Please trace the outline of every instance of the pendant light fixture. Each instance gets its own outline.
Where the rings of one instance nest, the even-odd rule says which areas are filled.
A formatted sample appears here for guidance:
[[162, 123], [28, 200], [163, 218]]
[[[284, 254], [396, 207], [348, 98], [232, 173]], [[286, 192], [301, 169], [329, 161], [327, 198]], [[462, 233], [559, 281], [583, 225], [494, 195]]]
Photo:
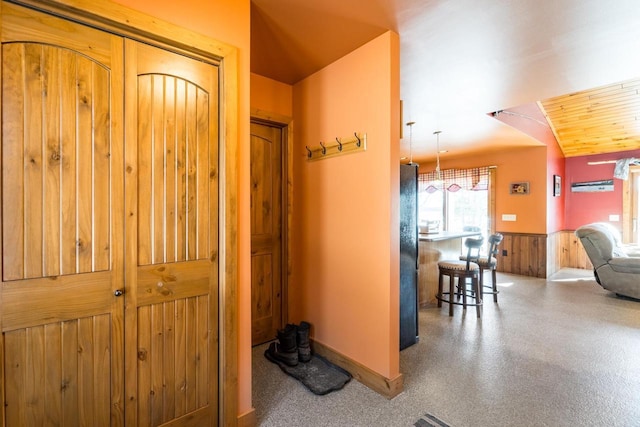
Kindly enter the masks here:
[[442, 131], [439, 130], [434, 132], [434, 135], [436, 135], [436, 148], [437, 146], [436, 157], [437, 162], [436, 165], [436, 181], [441, 183], [442, 179], [440, 167], [440, 160], [439, 156], [440, 152], [439, 143], [439, 136]]
[[413, 121], [409, 121], [411, 122], [407, 122], [406, 125], [409, 126], [409, 139], [410, 147], [409, 160], [409, 164], [413, 164], [412, 157], [412, 126], [416, 123]]

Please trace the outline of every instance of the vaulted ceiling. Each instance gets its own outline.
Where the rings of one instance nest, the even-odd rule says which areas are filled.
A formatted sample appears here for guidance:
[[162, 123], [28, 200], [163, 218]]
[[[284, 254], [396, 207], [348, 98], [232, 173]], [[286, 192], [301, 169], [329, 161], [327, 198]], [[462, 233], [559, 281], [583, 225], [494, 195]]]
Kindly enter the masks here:
[[548, 120], [565, 156], [569, 157], [573, 156], [623, 151], [640, 148], [640, 79], [634, 79], [626, 81], [547, 99], [541, 102], [541, 107], [547, 116]]
[[[290, 84], [295, 83], [390, 29], [399, 33], [401, 45], [401, 94], [405, 122], [412, 121], [412, 150], [414, 161], [431, 161], [435, 155], [435, 131], [440, 129], [440, 148], [449, 151], [442, 157], [467, 155], [482, 150], [500, 150], [508, 147], [541, 145], [539, 134], [557, 135], [566, 157], [639, 148], [638, 103], [628, 99], [638, 96], [635, 80], [640, 74], [640, 4], [635, 0], [604, 2], [600, 0], [513, 0], [509, 1], [441, 0], [252, 0], [251, 71]], [[401, 144], [401, 156], [409, 152], [409, 141], [406, 135]], [[530, 128], [532, 124], [541, 129], [523, 133], [518, 123]], [[605, 106], [605, 99], [617, 105]]]

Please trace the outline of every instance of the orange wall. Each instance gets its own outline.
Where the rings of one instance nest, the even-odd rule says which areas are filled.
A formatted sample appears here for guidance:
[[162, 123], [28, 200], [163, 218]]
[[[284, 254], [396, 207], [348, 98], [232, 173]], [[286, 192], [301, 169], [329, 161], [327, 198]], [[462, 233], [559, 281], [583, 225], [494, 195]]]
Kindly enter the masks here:
[[[294, 136], [293, 235], [294, 252], [290, 285], [291, 303], [291, 321], [308, 320], [312, 325], [312, 334], [316, 340], [388, 378], [395, 378], [399, 373], [399, 215], [397, 211], [399, 186], [399, 37], [396, 33], [388, 32], [295, 85], [293, 90], [296, 132]], [[305, 145], [317, 147], [321, 140], [329, 144], [337, 137], [348, 137], [355, 132], [367, 133], [367, 151], [311, 162], [306, 161]]]
[[252, 110], [258, 109], [265, 112], [274, 113], [291, 118], [293, 115], [293, 86], [267, 78], [251, 72], [251, 85], [250, 104]]
[[[565, 166], [564, 157], [553, 132], [547, 121], [545, 114], [536, 102], [535, 102], [504, 110], [504, 114], [497, 114], [496, 119], [520, 131], [525, 135], [529, 135], [535, 140], [546, 145], [547, 160], [545, 166], [547, 172], [546, 187], [546, 198], [544, 202], [546, 207], [546, 233], [552, 233], [564, 229], [564, 215], [565, 195], [563, 191], [558, 197], [553, 195], [553, 176], [557, 175], [564, 179]], [[529, 164], [529, 158], [525, 162]]]
[[239, 225], [238, 236], [238, 247], [239, 283], [238, 287], [239, 305], [238, 309], [239, 321], [238, 367], [239, 397], [238, 408], [240, 414], [251, 410], [251, 350], [250, 273], [249, 163], [249, 100], [250, 4], [249, 0], [190, 0], [187, 4], [168, 0], [119, 0], [118, 3], [175, 24], [220, 41], [237, 47], [239, 55], [238, 72], [238, 132], [239, 142], [238, 155], [239, 159], [238, 220]]
[[[547, 192], [550, 179], [547, 170], [547, 146], [519, 148], [486, 153], [464, 158], [454, 159], [441, 156], [441, 169], [466, 168], [485, 166], [497, 166], [496, 175], [496, 219], [495, 230], [501, 232], [547, 234]], [[510, 182], [529, 182], [530, 188], [530, 195], [513, 195], [509, 193]], [[421, 165], [420, 172], [428, 172], [435, 169], [435, 163]], [[502, 221], [502, 214], [516, 214], [516, 222]]]

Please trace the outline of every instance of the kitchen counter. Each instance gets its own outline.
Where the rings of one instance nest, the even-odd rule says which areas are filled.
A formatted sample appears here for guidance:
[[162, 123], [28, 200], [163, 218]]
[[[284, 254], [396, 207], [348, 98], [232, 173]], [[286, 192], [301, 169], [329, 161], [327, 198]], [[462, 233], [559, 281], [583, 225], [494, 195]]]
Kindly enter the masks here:
[[446, 240], [458, 239], [467, 237], [478, 236], [482, 234], [479, 232], [464, 232], [446, 231], [442, 231], [437, 233], [419, 233], [419, 240], [421, 241], [434, 242]]
[[481, 232], [452, 232], [444, 231], [439, 233], [419, 234], [419, 276], [418, 291], [419, 305], [422, 307], [437, 303], [437, 301], [435, 297], [438, 289], [438, 284], [439, 272], [437, 264], [439, 260], [450, 259], [457, 260], [462, 253], [462, 240], [467, 237], [473, 237], [480, 236]]

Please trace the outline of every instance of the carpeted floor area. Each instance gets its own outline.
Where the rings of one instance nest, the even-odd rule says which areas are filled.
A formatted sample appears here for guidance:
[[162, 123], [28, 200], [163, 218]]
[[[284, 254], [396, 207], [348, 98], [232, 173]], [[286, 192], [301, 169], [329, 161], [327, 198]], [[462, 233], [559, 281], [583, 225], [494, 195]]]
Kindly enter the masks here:
[[404, 375], [404, 392], [392, 400], [387, 400], [354, 379], [342, 389], [324, 396], [315, 395], [262, 356], [266, 345], [253, 348], [253, 401], [259, 426], [416, 426], [428, 414], [452, 427], [478, 426], [640, 426], [640, 302], [619, 298], [598, 286], [588, 271], [567, 269], [548, 280], [499, 273], [499, 304], [486, 301], [482, 320], [478, 322], [472, 309], [466, 316], [458, 306], [453, 318], [449, 318], [446, 307], [420, 310], [420, 342], [401, 352], [401, 371]]

